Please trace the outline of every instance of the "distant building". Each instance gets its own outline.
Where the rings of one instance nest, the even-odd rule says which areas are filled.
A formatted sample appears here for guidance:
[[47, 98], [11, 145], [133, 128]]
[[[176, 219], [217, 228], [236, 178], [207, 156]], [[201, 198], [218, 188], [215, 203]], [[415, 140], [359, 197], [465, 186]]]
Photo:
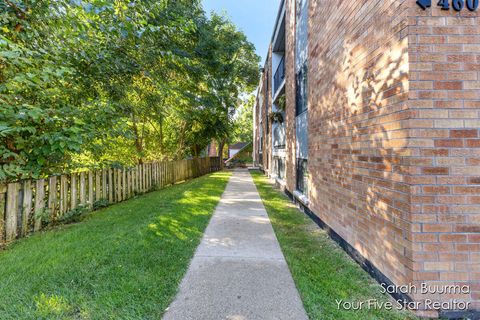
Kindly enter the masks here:
[[[397, 0], [362, 0], [342, 1], [320, 0], [284, 0], [281, 4], [259, 87], [254, 112], [254, 161], [323, 226], [328, 226], [335, 239], [360, 260], [379, 281], [402, 285], [412, 284], [419, 287], [424, 283], [431, 288], [458, 285], [470, 287], [468, 294], [422, 294], [411, 292], [401, 296], [420, 302], [430, 299], [446, 302], [453, 298], [469, 302], [471, 311], [480, 312], [480, 57], [479, 11], [475, 9], [477, 1], [441, 1], [451, 10], [444, 10], [434, 1], [423, 10], [420, 6], [431, 1]], [[466, 315], [463, 310], [439, 310], [446, 317]], [[437, 315], [435, 310], [421, 310], [420, 315]]]
[[207, 155], [210, 157], [217, 157], [218, 155], [218, 146], [215, 140], [211, 140], [213, 141], [207, 146]]
[[240, 143], [232, 144], [234, 145], [229, 145], [228, 151], [229, 157], [227, 158], [231, 158], [235, 155], [241, 150], [249, 144], [250, 143], [241, 142]]

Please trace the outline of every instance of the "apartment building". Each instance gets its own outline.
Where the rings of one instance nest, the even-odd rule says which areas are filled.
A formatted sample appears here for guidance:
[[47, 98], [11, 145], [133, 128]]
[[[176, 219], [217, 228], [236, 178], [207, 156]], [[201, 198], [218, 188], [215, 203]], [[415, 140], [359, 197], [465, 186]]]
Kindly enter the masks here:
[[[417, 313], [426, 316], [463, 317], [480, 317], [480, 35], [478, 0], [462, 0], [363, 0], [341, 1], [319, 0], [283, 0], [280, 6], [258, 92], [254, 115], [254, 161], [308, 214], [381, 283], [392, 286], [428, 287], [436, 292], [409, 291], [393, 294], [398, 299], [420, 303]], [[442, 293], [440, 289], [451, 286], [462, 286], [463, 292]], [[441, 307], [425, 304], [430, 300], [443, 303]], [[451, 304], [453, 300], [465, 303], [465, 307]]]

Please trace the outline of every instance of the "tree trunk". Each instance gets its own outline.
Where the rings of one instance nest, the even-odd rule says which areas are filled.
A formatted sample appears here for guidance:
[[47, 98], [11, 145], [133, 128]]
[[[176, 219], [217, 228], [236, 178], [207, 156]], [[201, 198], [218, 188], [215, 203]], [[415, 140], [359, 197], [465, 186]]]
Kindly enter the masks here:
[[184, 151], [183, 153], [184, 148], [185, 138], [185, 133], [187, 124], [184, 122], [182, 122], [182, 124], [180, 128], [179, 148], [177, 151], [177, 159], [182, 159]]
[[226, 143], [227, 142], [223, 139], [220, 143], [219, 141], [218, 150], [218, 155], [220, 159], [220, 167], [222, 170], [224, 165], [223, 160], [223, 150]]
[[143, 145], [141, 137], [139, 135], [136, 119], [134, 114], [132, 113], [132, 124], [135, 137], [135, 141], [134, 142], [136, 150], [139, 156], [138, 158], [138, 162], [139, 164], [143, 164], [143, 159], [141, 156], [141, 155], [143, 152]]
[[164, 141], [163, 124], [163, 118], [161, 118], [160, 123], [160, 152], [163, 157], [164, 151]]

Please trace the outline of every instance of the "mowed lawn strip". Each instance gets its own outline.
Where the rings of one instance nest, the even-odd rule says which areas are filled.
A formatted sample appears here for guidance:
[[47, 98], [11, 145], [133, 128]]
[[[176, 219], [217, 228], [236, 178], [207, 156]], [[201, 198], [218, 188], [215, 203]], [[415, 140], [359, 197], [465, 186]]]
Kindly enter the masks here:
[[61, 227], [34, 235], [19, 241], [0, 253], [0, 319], [159, 319], [174, 297], [196, 248], [230, 177], [229, 172], [218, 172], [185, 183], [147, 194], [93, 213], [80, 223]]
[[340, 301], [359, 302], [375, 299], [383, 303], [390, 299], [381, 293], [381, 287], [356, 263], [321, 229], [310, 219], [296, 208], [285, 195], [275, 189], [266, 177], [258, 171], [253, 171], [252, 175], [265, 207], [271, 220], [274, 229], [310, 319], [328, 319], [341, 320], [357, 319], [361, 320], [374, 319], [416, 319], [413, 315], [405, 311], [389, 310], [377, 310], [364, 307], [362, 310], [350, 311], [338, 307], [336, 300]]

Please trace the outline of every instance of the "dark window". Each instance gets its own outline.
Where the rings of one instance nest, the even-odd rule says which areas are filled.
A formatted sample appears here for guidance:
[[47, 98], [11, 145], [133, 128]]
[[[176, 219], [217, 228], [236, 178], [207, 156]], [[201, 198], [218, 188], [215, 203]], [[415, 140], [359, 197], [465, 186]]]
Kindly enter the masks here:
[[297, 184], [297, 190], [304, 194], [305, 194], [306, 189], [307, 171], [307, 160], [305, 159], [297, 159], [297, 172], [296, 176]]
[[307, 2], [304, 0], [297, 0], [296, 3], [296, 16], [297, 22], [300, 18], [302, 10], [306, 4], [305, 2]]
[[259, 138], [260, 138], [259, 141], [259, 152], [261, 153], [263, 150], [263, 144], [264, 140], [263, 133], [262, 123], [260, 123]]
[[285, 78], [285, 58], [284, 55], [281, 59], [276, 71], [274, 75], [274, 85], [273, 96], [277, 92], [280, 86], [283, 82]]
[[268, 81], [269, 77], [267, 73], [267, 80], [265, 93], [264, 97], [265, 115], [265, 124], [266, 132], [270, 131], [269, 130], [269, 109], [268, 102], [269, 102], [268, 98], [268, 94], [269, 90], [268, 91], [269, 83]]
[[279, 179], [284, 180], [285, 178], [285, 159], [283, 158], [277, 157], [276, 159], [275, 157], [276, 165], [276, 174]]
[[274, 126], [273, 135], [273, 144], [275, 148], [280, 149], [284, 149], [286, 144], [285, 129], [283, 125], [281, 124], [276, 124], [278, 125]]
[[301, 114], [306, 111], [307, 111], [307, 102], [308, 98], [307, 85], [308, 81], [307, 76], [308, 72], [306, 63], [304, 63], [304, 64], [296, 76], [296, 114], [297, 116]]

